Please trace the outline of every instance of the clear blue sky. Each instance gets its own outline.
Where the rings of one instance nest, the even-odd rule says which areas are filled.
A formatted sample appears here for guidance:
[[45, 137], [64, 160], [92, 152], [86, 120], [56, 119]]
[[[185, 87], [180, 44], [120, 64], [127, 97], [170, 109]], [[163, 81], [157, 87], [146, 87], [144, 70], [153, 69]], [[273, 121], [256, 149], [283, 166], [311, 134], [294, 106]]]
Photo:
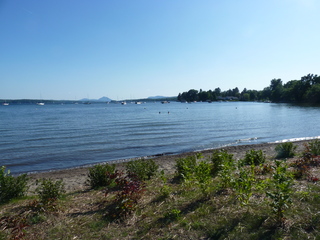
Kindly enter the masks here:
[[98, 98], [105, 96], [117, 100], [132, 98], [141, 98], [158, 95], [175, 96], [180, 92], [196, 89], [210, 90], [220, 86], [222, 91], [238, 87], [242, 92], [243, 88], [260, 90], [269, 85], [272, 78], [280, 78], [285, 82], [302, 77], [309, 73], [320, 74], [320, 1], [314, 0], [153, 0], [45, 0], [0, 0], [0, 99], [42, 98], [47, 99], [65, 99]]

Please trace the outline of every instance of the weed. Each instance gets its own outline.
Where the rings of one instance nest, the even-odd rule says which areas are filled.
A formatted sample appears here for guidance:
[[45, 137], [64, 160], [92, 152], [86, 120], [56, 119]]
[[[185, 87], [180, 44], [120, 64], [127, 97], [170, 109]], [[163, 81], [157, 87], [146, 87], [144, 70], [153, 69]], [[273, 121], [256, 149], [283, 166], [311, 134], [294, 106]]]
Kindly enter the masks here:
[[299, 201], [305, 201], [309, 198], [310, 194], [308, 191], [299, 191], [295, 193], [296, 195], [299, 199]]
[[318, 181], [318, 178], [313, 176], [312, 177], [311, 170], [310, 172], [311, 167], [316, 167], [320, 166], [320, 156], [311, 155], [308, 149], [302, 154], [302, 157], [294, 161], [291, 165], [291, 166], [295, 168], [294, 171], [294, 178], [297, 179], [302, 179], [304, 178], [310, 181], [314, 182]]
[[165, 175], [163, 169], [160, 174], [160, 176], [163, 182], [163, 185], [160, 190], [161, 196], [162, 198], [166, 198], [170, 196], [171, 190], [171, 189], [167, 184], [167, 177]]
[[54, 182], [53, 180], [49, 179], [40, 179], [42, 180], [37, 180], [37, 186], [39, 183], [39, 186], [35, 190], [39, 198], [40, 202], [44, 204], [48, 204], [52, 202], [54, 202], [58, 199], [62, 197], [65, 192], [64, 185], [62, 180], [58, 180]]
[[136, 210], [138, 202], [142, 195], [145, 190], [145, 183], [141, 181], [136, 177], [132, 176], [126, 176], [121, 172], [116, 171], [117, 175], [115, 179], [117, 186], [120, 190], [116, 194], [112, 208], [109, 213], [110, 220], [123, 220], [130, 214]]
[[193, 156], [189, 156], [185, 158], [180, 158], [176, 160], [176, 173], [178, 178], [185, 181], [191, 179], [197, 164], [197, 158], [199, 158], [202, 156], [200, 155], [197, 155]]
[[201, 186], [200, 187], [204, 195], [208, 195], [209, 189], [209, 184], [212, 177], [211, 174], [212, 166], [213, 165], [205, 161], [201, 161], [197, 164], [197, 159], [202, 157], [203, 156], [198, 154], [198, 155], [178, 159], [176, 162], [176, 166], [177, 170], [176, 173], [178, 178], [182, 180], [183, 180], [183, 184], [188, 188], [195, 185]]
[[295, 151], [297, 147], [295, 144], [294, 146], [292, 142], [285, 142], [276, 146], [275, 150], [277, 153], [276, 157], [277, 159], [290, 158], [294, 156], [295, 155]]
[[227, 168], [229, 165], [230, 167], [234, 165], [233, 155], [228, 153], [226, 150], [215, 150], [212, 155], [211, 157], [212, 167], [212, 174], [214, 177], [217, 176], [220, 171]]
[[211, 157], [212, 165], [212, 170], [211, 172], [214, 177], [218, 176], [221, 180], [218, 187], [223, 189], [232, 186], [232, 183], [234, 179], [233, 172], [236, 168], [235, 162], [232, 154], [228, 154], [227, 151], [223, 150], [217, 150], [215, 151], [214, 151]]
[[287, 166], [280, 161], [275, 161], [274, 172], [269, 182], [268, 190], [266, 193], [270, 200], [271, 200], [270, 204], [273, 212], [276, 216], [278, 223], [284, 223], [284, 215], [285, 209], [287, 209], [292, 202], [291, 200], [292, 194], [292, 178], [291, 174], [287, 170]]
[[168, 222], [172, 222], [180, 219], [181, 217], [181, 211], [178, 209], [173, 209], [169, 210], [167, 213], [166, 212], [164, 216], [166, 221]]
[[313, 155], [317, 156], [320, 155], [320, 142], [319, 140], [315, 140], [310, 142], [309, 143], [307, 146], [309, 150], [309, 152]]
[[263, 154], [262, 150], [257, 151], [253, 149], [251, 150], [246, 152], [244, 159], [243, 158], [240, 162], [241, 165], [253, 165], [257, 166], [265, 163], [266, 159], [265, 155]]
[[264, 175], [272, 172], [273, 171], [272, 168], [271, 164], [262, 164], [260, 165], [255, 167], [254, 170], [256, 175]]
[[194, 177], [195, 178], [195, 182], [199, 185], [203, 195], [207, 196], [208, 195], [210, 191], [209, 186], [210, 181], [212, 178], [211, 173], [212, 167], [210, 163], [204, 161], [200, 161], [195, 168]]
[[110, 183], [110, 179], [107, 174], [111, 174], [115, 172], [115, 165], [104, 164], [102, 165], [96, 165], [90, 168], [89, 169], [88, 178], [88, 182], [91, 188], [96, 189], [101, 187], [105, 187], [109, 185]]
[[10, 170], [6, 171], [6, 167], [2, 166], [0, 169], [0, 204], [3, 203], [10, 201], [11, 199], [24, 196], [28, 188], [27, 189], [28, 178], [26, 174], [21, 175], [16, 177], [14, 177], [10, 174]]
[[126, 164], [126, 169], [130, 176], [130, 174], [132, 174], [136, 175], [140, 180], [147, 180], [149, 179], [157, 173], [159, 166], [151, 159], [145, 160], [141, 159], [139, 160], [131, 161]]
[[252, 195], [252, 189], [255, 183], [255, 181], [254, 164], [249, 168], [242, 168], [240, 169], [238, 177], [234, 180], [234, 184], [233, 184], [235, 192], [236, 192], [237, 198], [242, 206], [249, 204], [249, 200]]

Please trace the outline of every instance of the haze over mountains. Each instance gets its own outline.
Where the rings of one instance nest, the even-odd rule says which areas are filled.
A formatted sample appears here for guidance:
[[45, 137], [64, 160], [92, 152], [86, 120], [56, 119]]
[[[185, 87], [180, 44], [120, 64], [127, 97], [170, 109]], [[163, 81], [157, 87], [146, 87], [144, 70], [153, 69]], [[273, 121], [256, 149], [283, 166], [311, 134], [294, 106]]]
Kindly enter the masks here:
[[[85, 101], [100, 102], [108, 102], [113, 101], [113, 100], [109, 98], [104, 96], [105, 97], [102, 97], [98, 99], [94, 99], [84, 98], [78, 101]], [[161, 96], [151, 96], [146, 99], [149, 99], [155, 100], [158, 99], [162, 99], [167, 98], [169, 97]]]
[[94, 99], [84, 98], [78, 101], [88, 101], [103, 102], [108, 102], [113, 100], [109, 98], [104, 96], [105, 97], [102, 97], [98, 99]]
[[147, 98], [148, 99], [162, 99], [167, 98], [169, 97], [163, 96], [152, 96]]

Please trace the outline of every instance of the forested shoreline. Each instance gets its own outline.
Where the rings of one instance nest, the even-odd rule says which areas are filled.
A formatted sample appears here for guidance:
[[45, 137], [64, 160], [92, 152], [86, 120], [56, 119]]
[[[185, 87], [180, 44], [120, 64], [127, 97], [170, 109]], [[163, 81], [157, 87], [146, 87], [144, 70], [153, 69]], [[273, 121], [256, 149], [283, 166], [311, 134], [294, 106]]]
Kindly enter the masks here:
[[284, 84], [281, 79], [272, 79], [269, 86], [264, 88], [263, 90], [248, 90], [245, 87], [241, 93], [238, 88], [230, 89], [226, 91], [223, 91], [218, 87], [213, 90], [203, 91], [202, 89], [198, 90], [192, 89], [187, 92], [179, 93], [178, 98], [177, 96], [178, 101], [186, 101], [190, 102], [199, 101], [209, 101], [228, 100], [251, 101], [269, 101], [279, 103], [279, 102], [298, 103], [320, 103], [320, 76], [312, 74], [307, 74], [309, 75], [304, 76], [299, 80], [291, 80]]

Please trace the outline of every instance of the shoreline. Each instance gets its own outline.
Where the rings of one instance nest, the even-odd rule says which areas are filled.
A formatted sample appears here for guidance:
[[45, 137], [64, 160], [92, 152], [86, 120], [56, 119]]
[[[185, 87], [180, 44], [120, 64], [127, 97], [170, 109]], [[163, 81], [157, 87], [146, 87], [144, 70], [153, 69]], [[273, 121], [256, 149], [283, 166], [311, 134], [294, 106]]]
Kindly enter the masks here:
[[[275, 146], [281, 144], [281, 142], [276, 143], [264, 143], [241, 145], [237, 145], [224, 147], [213, 149], [175, 154], [145, 157], [131, 159], [127, 159], [117, 160], [105, 162], [99, 164], [115, 164], [117, 169], [121, 170], [125, 169], [125, 163], [129, 161], [133, 161], [139, 159], [148, 159], [152, 158], [159, 166], [159, 171], [164, 170], [165, 173], [174, 173], [175, 169], [175, 160], [181, 158], [194, 155], [196, 153], [201, 153], [204, 158], [209, 158], [214, 150], [224, 149], [228, 151], [228, 153], [233, 154], [235, 160], [239, 160], [245, 156], [246, 151], [253, 149], [258, 150], [262, 150], [268, 159], [275, 157], [276, 153], [275, 150]], [[86, 184], [88, 172], [88, 169], [94, 165], [89, 166], [82, 166], [74, 168], [58, 170], [54, 170], [43, 172], [27, 173], [30, 180], [29, 189], [29, 193], [33, 193], [36, 187], [36, 179], [49, 178], [53, 180], [63, 180], [67, 193], [88, 190], [89, 186]], [[292, 141], [293, 144], [297, 146], [296, 152], [300, 152], [304, 150], [304, 144], [309, 142], [313, 140], [302, 140], [298, 141]]]

